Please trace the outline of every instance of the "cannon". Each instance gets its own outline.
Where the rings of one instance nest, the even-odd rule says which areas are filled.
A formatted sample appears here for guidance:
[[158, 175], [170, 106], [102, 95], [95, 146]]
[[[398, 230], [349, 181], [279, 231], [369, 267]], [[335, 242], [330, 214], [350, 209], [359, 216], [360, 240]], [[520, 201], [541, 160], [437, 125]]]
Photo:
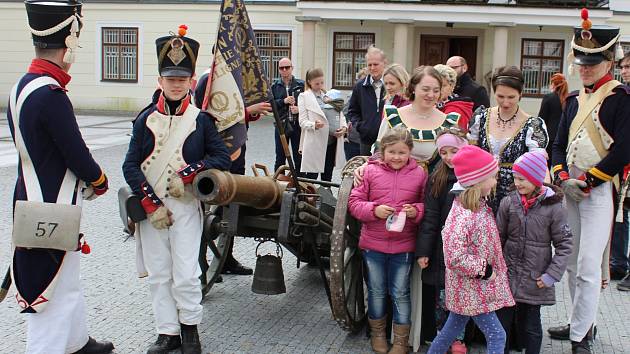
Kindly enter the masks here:
[[[272, 176], [264, 165], [253, 165], [254, 176], [234, 175], [224, 171], [208, 170], [200, 172], [195, 178], [192, 185], [193, 195], [204, 203], [204, 215], [200, 261], [202, 268], [202, 292], [205, 296], [217, 281], [235, 237], [253, 238], [260, 242], [276, 242], [278, 256], [284, 248], [297, 257], [297, 267], [304, 261], [318, 266], [334, 319], [344, 330], [354, 333], [363, 328], [367, 317], [362, 256], [358, 247], [361, 224], [348, 213], [348, 199], [353, 186], [353, 171], [367, 160], [360, 156], [349, 160], [342, 171], [342, 180], [340, 184], [290, 176], [289, 167], [282, 166]], [[286, 291], [282, 274], [282, 262], [272, 255], [258, 256], [252, 289], [255, 293], [278, 294]], [[134, 235], [135, 223], [147, 219], [138, 199], [127, 186], [119, 190], [120, 215], [126, 233]], [[329, 277], [323, 264], [327, 258], [330, 264]], [[213, 255], [208, 263], [207, 250]], [[338, 191], [336, 197], [332, 191], [332, 187]]]
[[[209, 170], [199, 173], [193, 182], [193, 194], [207, 205], [204, 217], [203, 239], [213, 256], [206, 268], [202, 267], [203, 296], [209, 292], [219, 276], [235, 236], [253, 238], [260, 242], [273, 241], [296, 256], [298, 268], [301, 261], [317, 265], [326, 291], [333, 316], [342, 329], [355, 333], [362, 328], [366, 319], [366, 294], [361, 253], [358, 246], [361, 225], [347, 211], [348, 200], [353, 184], [353, 170], [365, 162], [365, 157], [358, 157], [349, 161], [342, 170], [342, 184], [299, 178], [299, 189], [294, 184], [295, 179], [285, 174], [288, 169], [282, 166], [273, 176], [261, 165], [253, 165], [254, 176], [234, 175], [223, 171]], [[285, 292], [280, 266], [271, 257], [264, 260], [258, 256], [252, 289], [256, 293], [275, 294]], [[327, 257], [331, 268], [327, 277], [324, 265]], [[335, 197], [332, 188], [339, 190]]]

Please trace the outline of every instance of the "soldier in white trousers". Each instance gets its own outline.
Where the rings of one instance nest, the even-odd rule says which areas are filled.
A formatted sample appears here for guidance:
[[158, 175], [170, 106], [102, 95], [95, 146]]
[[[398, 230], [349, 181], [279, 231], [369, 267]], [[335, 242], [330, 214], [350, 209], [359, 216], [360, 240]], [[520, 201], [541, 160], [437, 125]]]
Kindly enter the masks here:
[[619, 28], [607, 26], [591, 26], [586, 9], [582, 11], [583, 25], [574, 29], [571, 59], [578, 68], [583, 87], [580, 91], [571, 93], [567, 99], [565, 110], [562, 116], [553, 148], [553, 167], [554, 181], [564, 189], [568, 213], [568, 221], [574, 236], [574, 247], [567, 269], [572, 306], [569, 325], [548, 329], [553, 339], [571, 339], [573, 354], [592, 353], [592, 328], [595, 324], [602, 282], [602, 259], [611, 234], [614, 217], [613, 196], [613, 180], [630, 160], [630, 114], [630, 88], [613, 79], [610, 73], [615, 61], [620, 58]]
[[200, 202], [193, 197], [191, 183], [198, 172], [212, 168], [224, 170], [230, 168], [230, 158], [226, 147], [218, 133], [212, 117], [208, 113], [200, 111], [191, 101], [191, 85], [200, 43], [186, 36], [187, 26], [181, 25], [176, 34], [159, 38], [156, 42], [158, 61], [160, 90], [154, 97], [155, 101], [139, 114], [134, 124], [133, 133], [123, 167], [125, 179], [135, 194], [142, 198], [141, 204], [147, 214], [147, 219], [138, 223], [136, 239], [140, 244], [138, 257], [142, 260], [148, 277], [158, 337], [155, 343], [149, 347], [147, 354], [165, 354], [180, 347], [183, 354], [201, 354], [201, 348], [197, 327], [202, 319], [200, 271], [198, 259], [202, 230], [202, 212]]

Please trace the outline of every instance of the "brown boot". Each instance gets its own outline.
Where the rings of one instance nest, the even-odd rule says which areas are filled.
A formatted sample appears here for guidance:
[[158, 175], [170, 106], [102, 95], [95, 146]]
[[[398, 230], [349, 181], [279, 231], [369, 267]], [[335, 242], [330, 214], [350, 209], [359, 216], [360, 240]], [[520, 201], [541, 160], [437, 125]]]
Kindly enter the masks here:
[[409, 342], [410, 325], [402, 325], [393, 323], [393, 330], [394, 336], [393, 345], [391, 349], [387, 354], [408, 354]]
[[371, 338], [371, 345], [374, 352], [381, 354], [387, 354], [388, 346], [386, 336], [386, 316], [380, 319], [374, 320], [368, 318], [370, 328]]

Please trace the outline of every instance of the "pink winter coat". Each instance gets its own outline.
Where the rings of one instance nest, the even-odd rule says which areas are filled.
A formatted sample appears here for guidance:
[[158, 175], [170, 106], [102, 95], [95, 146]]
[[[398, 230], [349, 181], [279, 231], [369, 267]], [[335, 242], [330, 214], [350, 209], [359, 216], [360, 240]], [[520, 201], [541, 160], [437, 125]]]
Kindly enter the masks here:
[[[349, 200], [349, 210], [354, 217], [363, 223], [359, 244], [360, 249], [371, 250], [389, 254], [415, 252], [415, 245], [418, 225], [422, 219], [424, 212], [424, 188], [427, 178], [427, 174], [423, 169], [419, 168], [415, 160], [409, 158], [409, 164], [396, 171], [380, 160], [369, 161], [364, 171], [363, 182], [352, 190]], [[418, 211], [415, 220], [407, 219], [402, 232], [390, 232], [386, 230], [386, 220], [376, 217], [374, 213], [376, 207], [383, 204], [396, 208], [397, 213], [401, 211], [404, 204], [413, 204]]]
[[[447, 309], [458, 314], [469, 316], [492, 312], [501, 308], [515, 305], [510, 289], [507, 276], [507, 268], [502, 253], [500, 237], [492, 211], [484, 202], [478, 211], [474, 212], [463, 207], [457, 197], [453, 204], [442, 231], [444, 255], [446, 268], [445, 279], [445, 300]], [[487, 263], [491, 265], [496, 275], [493, 280], [485, 280], [478, 278], [479, 273], [484, 275]]]

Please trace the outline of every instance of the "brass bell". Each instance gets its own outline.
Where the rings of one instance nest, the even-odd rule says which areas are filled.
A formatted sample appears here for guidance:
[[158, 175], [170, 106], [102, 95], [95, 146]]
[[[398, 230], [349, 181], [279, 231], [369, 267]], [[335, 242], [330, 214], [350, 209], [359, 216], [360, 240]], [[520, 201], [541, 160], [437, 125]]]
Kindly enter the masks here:
[[286, 289], [282, 265], [282, 249], [278, 243], [276, 243], [276, 255], [269, 254], [262, 256], [258, 254], [258, 248], [264, 241], [258, 244], [256, 251], [257, 260], [252, 285], [252, 292], [259, 294], [274, 295], [286, 293]]

